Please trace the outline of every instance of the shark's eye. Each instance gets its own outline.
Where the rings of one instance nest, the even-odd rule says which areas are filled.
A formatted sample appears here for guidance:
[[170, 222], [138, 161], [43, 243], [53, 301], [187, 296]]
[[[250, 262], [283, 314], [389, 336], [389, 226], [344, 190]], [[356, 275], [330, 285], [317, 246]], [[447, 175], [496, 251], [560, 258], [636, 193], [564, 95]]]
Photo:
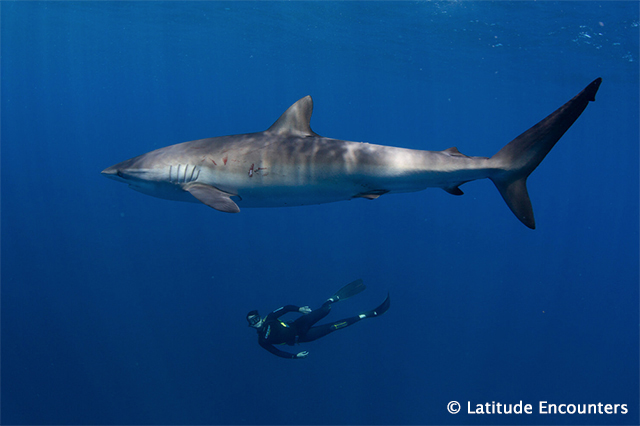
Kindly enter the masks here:
[[118, 170], [117, 172], [117, 176], [123, 178], [124, 178], [124, 176], [122, 172]]

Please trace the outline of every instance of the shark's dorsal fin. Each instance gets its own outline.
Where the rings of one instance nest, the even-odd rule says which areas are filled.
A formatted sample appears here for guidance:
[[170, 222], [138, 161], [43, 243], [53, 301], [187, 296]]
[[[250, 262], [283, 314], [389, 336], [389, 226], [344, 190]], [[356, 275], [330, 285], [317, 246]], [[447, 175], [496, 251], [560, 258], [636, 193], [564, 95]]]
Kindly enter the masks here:
[[289, 135], [301, 137], [319, 136], [310, 129], [310, 121], [313, 109], [313, 102], [311, 96], [306, 96], [298, 101], [288, 108], [272, 126], [267, 130], [268, 132], [283, 135]]

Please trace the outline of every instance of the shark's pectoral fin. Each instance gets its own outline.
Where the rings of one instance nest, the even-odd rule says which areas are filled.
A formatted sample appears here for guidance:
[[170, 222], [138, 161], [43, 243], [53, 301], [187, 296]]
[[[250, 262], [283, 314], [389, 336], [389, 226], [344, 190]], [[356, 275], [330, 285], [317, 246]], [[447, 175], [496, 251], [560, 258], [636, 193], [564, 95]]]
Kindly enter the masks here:
[[353, 198], [363, 198], [371, 200], [374, 200], [380, 197], [380, 196], [389, 192], [388, 190], [375, 190], [373, 191], [366, 192], [364, 193], [360, 193], [354, 196]]
[[201, 202], [219, 211], [230, 213], [237, 213], [241, 211], [235, 202], [230, 197], [234, 196], [234, 194], [230, 194], [220, 190], [212, 186], [198, 183], [183, 186], [183, 189], [188, 192]]

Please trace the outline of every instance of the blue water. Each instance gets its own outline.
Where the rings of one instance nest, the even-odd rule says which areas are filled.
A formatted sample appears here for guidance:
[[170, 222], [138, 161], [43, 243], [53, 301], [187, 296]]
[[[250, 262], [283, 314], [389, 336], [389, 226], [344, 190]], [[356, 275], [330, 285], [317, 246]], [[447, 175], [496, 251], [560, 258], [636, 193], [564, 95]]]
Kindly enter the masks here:
[[[5, 2], [1, 3], [2, 149], [2, 307], [2, 424], [633, 424], [639, 424], [638, 268], [639, 6], [637, 2], [281, 2]], [[157, 148], [198, 138], [266, 130], [291, 103], [306, 95], [314, 96], [313, 130], [324, 136], [419, 149], [441, 150], [454, 146], [467, 155], [488, 156], [579, 92], [596, 77], [604, 78], [598, 96], [528, 180], [538, 228], [530, 231], [513, 216], [489, 180], [467, 183], [462, 198], [438, 190], [298, 208], [246, 209], [236, 215], [220, 213], [202, 205], [161, 200], [138, 193], [99, 175], [104, 167]], [[363, 293], [334, 307], [329, 319], [340, 319], [377, 306], [390, 291], [392, 302], [390, 312], [289, 351], [309, 350], [307, 360], [278, 359], [259, 347], [244, 315], [254, 308], [266, 313], [284, 304], [317, 306], [342, 285], [362, 277], [369, 288]], [[626, 404], [628, 414], [539, 415], [538, 401], [560, 404]], [[533, 415], [469, 415], [467, 406], [492, 402], [533, 404]], [[447, 403], [456, 400], [463, 405], [460, 414], [448, 414]]]

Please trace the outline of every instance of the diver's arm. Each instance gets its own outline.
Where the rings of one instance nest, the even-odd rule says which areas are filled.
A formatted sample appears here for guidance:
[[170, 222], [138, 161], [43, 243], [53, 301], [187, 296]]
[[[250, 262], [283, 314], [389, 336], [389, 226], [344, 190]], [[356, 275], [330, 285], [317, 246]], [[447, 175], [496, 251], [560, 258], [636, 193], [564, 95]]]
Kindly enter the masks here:
[[304, 352], [302, 352], [298, 354], [292, 354], [278, 349], [272, 345], [268, 343], [263, 341], [259, 341], [260, 346], [262, 347], [276, 356], [288, 359], [293, 359], [302, 358], [306, 357], [306, 353], [305, 355], [300, 355]]
[[286, 305], [284, 306], [279, 308], [275, 310], [268, 315], [268, 317], [276, 319], [285, 314], [291, 312], [300, 312], [300, 307], [293, 305]]

